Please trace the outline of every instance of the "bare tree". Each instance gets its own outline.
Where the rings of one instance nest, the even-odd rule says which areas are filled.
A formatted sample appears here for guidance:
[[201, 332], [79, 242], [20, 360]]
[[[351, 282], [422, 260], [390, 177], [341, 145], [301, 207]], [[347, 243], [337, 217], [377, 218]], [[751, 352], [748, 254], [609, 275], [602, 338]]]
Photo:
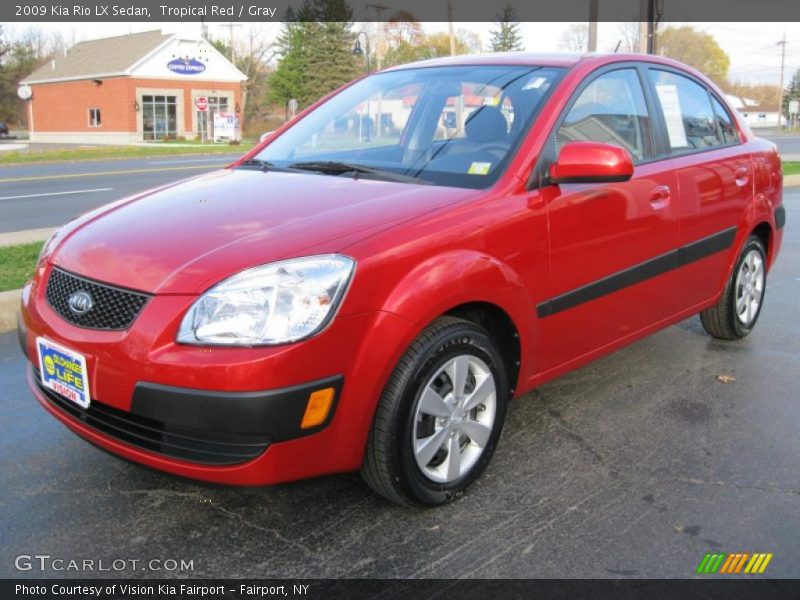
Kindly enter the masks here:
[[638, 22], [622, 22], [617, 29], [618, 39], [614, 41], [614, 45], [610, 50], [614, 50], [618, 42], [620, 43], [619, 48], [619, 52], [628, 53], [635, 53], [639, 51], [639, 44], [640, 26]]
[[559, 48], [566, 50], [580, 52], [586, 52], [588, 48], [588, 39], [589, 27], [587, 23], [572, 23], [562, 34], [559, 43]]

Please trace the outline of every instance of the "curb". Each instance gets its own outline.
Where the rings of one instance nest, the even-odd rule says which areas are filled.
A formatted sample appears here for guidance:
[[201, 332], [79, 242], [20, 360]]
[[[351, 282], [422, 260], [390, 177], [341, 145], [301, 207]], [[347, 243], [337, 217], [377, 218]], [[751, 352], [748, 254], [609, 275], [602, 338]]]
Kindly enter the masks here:
[[12, 330], [16, 328], [16, 321], [21, 299], [21, 289], [0, 292], [0, 333], [4, 333]]
[[43, 228], [4, 233], [0, 233], [0, 247], [3, 247], [42, 241], [47, 240], [57, 228]]
[[792, 175], [784, 176], [783, 183], [784, 187], [800, 186], [800, 174], [796, 174]]

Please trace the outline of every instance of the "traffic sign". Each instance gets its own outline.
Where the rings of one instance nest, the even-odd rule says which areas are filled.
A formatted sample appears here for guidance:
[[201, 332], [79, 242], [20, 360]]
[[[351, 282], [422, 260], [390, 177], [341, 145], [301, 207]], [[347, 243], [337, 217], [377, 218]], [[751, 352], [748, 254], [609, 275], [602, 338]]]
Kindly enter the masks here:
[[195, 101], [196, 106], [199, 111], [206, 111], [208, 108], [208, 101], [207, 97], [203, 96], [198, 96]]

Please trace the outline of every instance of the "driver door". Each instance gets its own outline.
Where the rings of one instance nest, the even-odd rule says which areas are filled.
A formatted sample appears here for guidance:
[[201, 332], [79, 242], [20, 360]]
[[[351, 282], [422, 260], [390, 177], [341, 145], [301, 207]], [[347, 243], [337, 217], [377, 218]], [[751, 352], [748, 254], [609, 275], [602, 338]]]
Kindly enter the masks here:
[[568, 142], [583, 140], [619, 145], [628, 150], [634, 161], [634, 174], [630, 180], [621, 183], [566, 184], [545, 186], [540, 190], [546, 206], [549, 231], [549, 270], [547, 299], [537, 306], [541, 338], [545, 346], [543, 371], [570, 362], [625, 338], [674, 314], [680, 307], [676, 271], [670, 268], [671, 254], [678, 246], [678, 212], [674, 196], [677, 192], [677, 183], [670, 160], [657, 160], [650, 107], [636, 67], [616, 68], [604, 70], [579, 89], [551, 140], [556, 152]]

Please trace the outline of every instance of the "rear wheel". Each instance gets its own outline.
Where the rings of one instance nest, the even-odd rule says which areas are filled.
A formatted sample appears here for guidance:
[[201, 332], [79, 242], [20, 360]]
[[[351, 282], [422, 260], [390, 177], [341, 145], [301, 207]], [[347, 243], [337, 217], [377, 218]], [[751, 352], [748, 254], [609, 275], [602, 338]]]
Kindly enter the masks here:
[[509, 390], [505, 368], [500, 354], [487, 332], [469, 321], [443, 316], [422, 332], [402, 357], [383, 392], [368, 441], [362, 475], [373, 490], [394, 502], [439, 505], [452, 500], [474, 481], [490, 461], [501, 432]]
[[750, 333], [758, 319], [763, 302], [766, 286], [766, 255], [762, 241], [756, 236], [751, 236], [743, 250], [722, 295], [717, 304], [701, 313], [701, 322], [708, 333], [717, 338], [729, 340], [741, 339]]

